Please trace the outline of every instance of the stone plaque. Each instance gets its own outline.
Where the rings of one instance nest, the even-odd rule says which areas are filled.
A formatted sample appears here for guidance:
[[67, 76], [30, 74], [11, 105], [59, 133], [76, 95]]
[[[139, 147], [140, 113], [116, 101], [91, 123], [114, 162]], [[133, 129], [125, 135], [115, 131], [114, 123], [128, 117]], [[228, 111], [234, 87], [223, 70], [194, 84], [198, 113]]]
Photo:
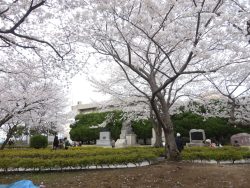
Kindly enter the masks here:
[[204, 140], [203, 137], [203, 133], [201, 132], [191, 132], [191, 140]]

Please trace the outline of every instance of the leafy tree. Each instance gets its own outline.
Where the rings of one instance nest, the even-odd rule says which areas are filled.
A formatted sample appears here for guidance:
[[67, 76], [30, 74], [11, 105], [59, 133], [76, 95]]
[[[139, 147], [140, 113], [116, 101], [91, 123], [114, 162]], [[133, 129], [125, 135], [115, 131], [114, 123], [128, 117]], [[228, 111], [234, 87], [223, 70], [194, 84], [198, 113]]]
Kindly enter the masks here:
[[204, 129], [207, 138], [214, 139], [223, 144], [228, 144], [230, 141], [230, 137], [234, 134], [242, 132], [246, 132], [250, 133], [250, 129], [248, 128], [244, 128], [234, 127], [228, 126], [227, 121], [229, 121], [225, 118], [217, 117], [209, 117], [205, 119], [202, 115], [197, 114], [190, 112], [183, 112], [185, 113], [177, 114], [173, 115], [172, 118], [175, 128], [176, 132], [180, 132], [183, 137], [189, 138], [189, 133], [190, 129]]
[[91, 128], [83, 126], [78, 126], [78, 127], [71, 129], [70, 134], [70, 138], [75, 141], [80, 141], [84, 143], [90, 144], [91, 143], [95, 143], [98, 138], [99, 140], [99, 133], [100, 129], [98, 128]]
[[[76, 121], [75, 123], [71, 125], [70, 135], [72, 140], [78, 141], [91, 142], [89, 141], [95, 142], [95, 140], [99, 139], [99, 132], [104, 130], [112, 132], [111, 133], [111, 138], [115, 140], [119, 138], [121, 127], [121, 118], [122, 112], [120, 111], [112, 111], [110, 112], [100, 112], [84, 114], [79, 114], [75, 117]], [[112, 116], [111, 120], [108, 122], [106, 122], [106, 120], [110, 115]], [[103, 126], [102, 128], [102, 123], [107, 123], [104, 128]]]
[[143, 139], [145, 145], [147, 139], [151, 139], [152, 137], [152, 125], [150, 120], [138, 120], [140, 121], [136, 121], [132, 122], [132, 127], [134, 132], [137, 136], [138, 139]]

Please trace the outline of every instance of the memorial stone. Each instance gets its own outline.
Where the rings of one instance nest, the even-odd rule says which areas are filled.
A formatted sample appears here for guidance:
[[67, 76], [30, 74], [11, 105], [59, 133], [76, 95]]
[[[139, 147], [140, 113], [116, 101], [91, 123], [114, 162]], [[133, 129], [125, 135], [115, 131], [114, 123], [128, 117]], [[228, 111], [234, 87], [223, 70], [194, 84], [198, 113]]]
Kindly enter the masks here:
[[99, 146], [103, 146], [112, 147], [112, 140], [110, 138], [110, 132], [108, 131], [102, 131], [104, 132], [100, 132], [100, 139], [96, 141], [96, 145]]
[[238, 146], [250, 146], [250, 134], [246, 133], [237, 133], [239, 134], [232, 135], [231, 138], [231, 144], [234, 145], [236, 143], [240, 145]]
[[204, 146], [204, 141], [206, 140], [205, 133], [203, 129], [191, 129], [189, 132], [190, 139], [190, 143], [187, 143], [187, 146]]

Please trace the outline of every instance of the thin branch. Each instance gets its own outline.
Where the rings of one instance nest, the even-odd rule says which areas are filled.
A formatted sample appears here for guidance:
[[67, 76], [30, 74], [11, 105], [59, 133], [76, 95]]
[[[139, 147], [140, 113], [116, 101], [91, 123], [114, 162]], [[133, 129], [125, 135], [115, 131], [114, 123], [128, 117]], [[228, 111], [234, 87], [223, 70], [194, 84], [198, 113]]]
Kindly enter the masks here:
[[53, 45], [48, 42], [43, 40], [37, 39], [33, 37], [28, 36], [16, 33], [17, 32], [13, 32], [12, 34], [21, 38], [23, 38], [33, 41], [40, 43], [46, 44], [46, 45], [50, 46], [57, 55], [62, 59], [64, 58], [64, 55], [62, 56]]
[[29, 9], [27, 11], [19, 21], [12, 27], [11, 28], [4, 31], [2, 30], [0, 30], [0, 33], [13, 33], [26, 19], [31, 13], [33, 11], [43, 5], [46, 1], [47, 0], [42, 0], [42, 1], [33, 6], [33, 0], [31, 0], [31, 3]]

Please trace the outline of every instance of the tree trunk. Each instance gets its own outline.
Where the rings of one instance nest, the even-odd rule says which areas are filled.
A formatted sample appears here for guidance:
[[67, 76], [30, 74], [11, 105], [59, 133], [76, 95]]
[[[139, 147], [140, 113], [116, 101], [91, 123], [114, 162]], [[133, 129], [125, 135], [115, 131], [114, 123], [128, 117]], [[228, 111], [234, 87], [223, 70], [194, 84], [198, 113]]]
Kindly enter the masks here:
[[159, 122], [163, 129], [165, 137], [165, 157], [169, 160], [176, 161], [180, 159], [180, 154], [178, 150], [176, 145], [174, 133], [174, 129], [173, 125], [169, 111], [169, 106], [165, 100], [164, 96], [160, 94], [157, 96], [159, 100], [160, 106], [161, 104], [161, 109], [162, 113], [160, 113], [156, 106], [155, 102], [151, 103], [152, 106], [153, 104], [153, 110], [155, 111], [158, 122]]
[[5, 140], [2, 144], [0, 150], [3, 150], [9, 141], [9, 139], [12, 137], [7, 135], [6, 139]]
[[230, 125], [234, 125], [235, 123], [236, 118], [235, 117], [235, 109], [236, 107], [235, 100], [232, 99], [232, 101], [228, 101], [229, 115], [228, 124]]
[[16, 131], [17, 125], [14, 125], [11, 129], [11, 126], [8, 131], [7, 136], [5, 140], [1, 146], [0, 150], [3, 150], [9, 141], [9, 140], [12, 136], [15, 131]]
[[163, 131], [164, 129], [165, 141], [166, 155], [167, 159], [176, 161], [180, 159], [180, 154], [177, 148], [177, 146], [175, 140], [173, 125], [172, 120], [171, 120], [169, 112], [168, 112], [164, 114], [164, 122], [167, 122], [164, 124]]
[[160, 147], [164, 146], [162, 144], [162, 129], [158, 122], [154, 119], [152, 119], [154, 131], [155, 131], [156, 141], [155, 139], [154, 147]]
[[154, 112], [151, 106], [150, 111], [150, 119], [152, 123], [154, 131], [155, 131], [155, 135], [156, 141], [155, 139], [154, 147], [160, 147], [164, 146], [162, 144], [162, 128], [160, 124], [158, 122], [154, 114]]

